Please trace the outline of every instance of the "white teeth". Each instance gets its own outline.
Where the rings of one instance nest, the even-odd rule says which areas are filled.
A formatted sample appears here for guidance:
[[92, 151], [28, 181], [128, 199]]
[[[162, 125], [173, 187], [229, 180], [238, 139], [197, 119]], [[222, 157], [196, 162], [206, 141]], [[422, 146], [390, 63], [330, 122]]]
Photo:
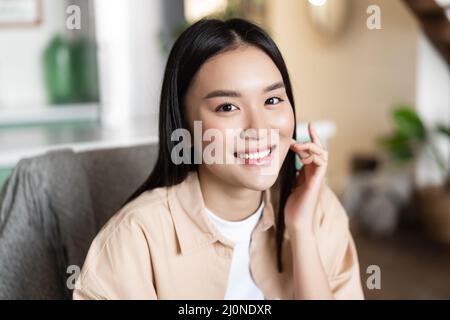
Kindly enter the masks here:
[[238, 153], [237, 156], [241, 159], [246, 159], [255, 160], [263, 158], [267, 156], [272, 152], [270, 151], [272, 150], [268, 149], [267, 150], [259, 152], [251, 153], [252, 154], [244, 153]]

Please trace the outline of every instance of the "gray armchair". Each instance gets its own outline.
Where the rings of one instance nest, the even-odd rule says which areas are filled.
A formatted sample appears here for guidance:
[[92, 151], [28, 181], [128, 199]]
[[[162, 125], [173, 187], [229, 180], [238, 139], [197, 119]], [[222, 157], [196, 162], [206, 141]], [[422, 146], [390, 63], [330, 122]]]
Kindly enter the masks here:
[[126, 148], [108, 149], [76, 153], [70, 150], [53, 151], [41, 156], [20, 161], [0, 193], [0, 299], [71, 299], [71, 292], [66, 285], [68, 265], [82, 266], [91, 242], [99, 230], [146, 178], [156, 162], [157, 146], [153, 144]]

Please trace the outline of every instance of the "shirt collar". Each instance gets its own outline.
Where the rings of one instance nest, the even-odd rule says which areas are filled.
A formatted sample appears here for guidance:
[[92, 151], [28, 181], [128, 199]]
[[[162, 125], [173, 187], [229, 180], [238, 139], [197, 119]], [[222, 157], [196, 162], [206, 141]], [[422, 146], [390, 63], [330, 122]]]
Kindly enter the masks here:
[[[199, 181], [197, 171], [191, 171], [183, 182], [168, 189], [169, 206], [173, 219], [182, 255], [187, 254], [195, 250], [213, 243], [216, 241], [220, 241], [226, 245], [233, 246], [231, 242], [220, 234], [209, 220], [207, 216]], [[263, 191], [263, 197], [265, 205], [262, 215], [255, 229], [255, 232], [262, 232], [268, 230], [272, 225], [275, 229], [275, 217], [273, 207], [271, 200], [271, 189]]]

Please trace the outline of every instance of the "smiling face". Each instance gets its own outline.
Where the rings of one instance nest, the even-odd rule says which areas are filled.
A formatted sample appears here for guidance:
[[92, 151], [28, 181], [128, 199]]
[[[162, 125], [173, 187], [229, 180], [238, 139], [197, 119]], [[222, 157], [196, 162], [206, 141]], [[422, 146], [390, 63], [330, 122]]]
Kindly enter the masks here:
[[[215, 146], [224, 146], [218, 151], [223, 152], [224, 159], [233, 159], [233, 163], [217, 164], [200, 164], [199, 169], [209, 176], [215, 176], [224, 184], [235, 187], [261, 191], [270, 188], [276, 181], [279, 171], [288, 151], [295, 124], [294, 114], [283, 83], [282, 75], [270, 57], [261, 50], [253, 46], [241, 46], [233, 50], [221, 53], [207, 60], [201, 67], [192, 81], [185, 97], [186, 117], [193, 133], [194, 121], [201, 121], [203, 133], [213, 128], [224, 140]], [[211, 142], [206, 141], [201, 144], [204, 150]]]

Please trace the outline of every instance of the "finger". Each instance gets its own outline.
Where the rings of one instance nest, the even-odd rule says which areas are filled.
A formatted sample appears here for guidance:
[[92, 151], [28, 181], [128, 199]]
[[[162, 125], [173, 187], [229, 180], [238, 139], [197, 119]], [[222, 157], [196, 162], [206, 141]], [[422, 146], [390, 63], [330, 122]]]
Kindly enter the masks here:
[[305, 165], [308, 165], [312, 163], [313, 163], [314, 159], [314, 155], [312, 155], [306, 158], [302, 159], [301, 158], [301, 162]]
[[310, 153], [305, 151], [302, 151], [298, 152], [298, 154], [300, 157], [301, 158], [306, 158], [310, 156], [312, 154]]
[[319, 156], [314, 154], [312, 154], [312, 155], [306, 158], [300, 159], [303, 164], [307, 165], [313, 163], [319, 166], [326, 166], [327, 162], [326, 160]]
[[318, 166], [324, 166], [326, 165], [326, 161], [320, 157], [318, 156], [314, 156], [313, 159], [313, 163], [314, 163]]
[[308, 125], [308, 131], [312, 142], [316, 144], [320, 147], [322, 148], [322, 144], [320, 140], [320, 138], [315, 129], [315, 128], [311, 122], [309, 122]]
[[316, 144], [312, 142], [305, 142], [307, 143], [291, 145], [293, 146], [291, 147], [297, 152], [304, 151], [306, 150], [315, 153], [319, 155], [323, 155], [325, 152], [325, 150]]

